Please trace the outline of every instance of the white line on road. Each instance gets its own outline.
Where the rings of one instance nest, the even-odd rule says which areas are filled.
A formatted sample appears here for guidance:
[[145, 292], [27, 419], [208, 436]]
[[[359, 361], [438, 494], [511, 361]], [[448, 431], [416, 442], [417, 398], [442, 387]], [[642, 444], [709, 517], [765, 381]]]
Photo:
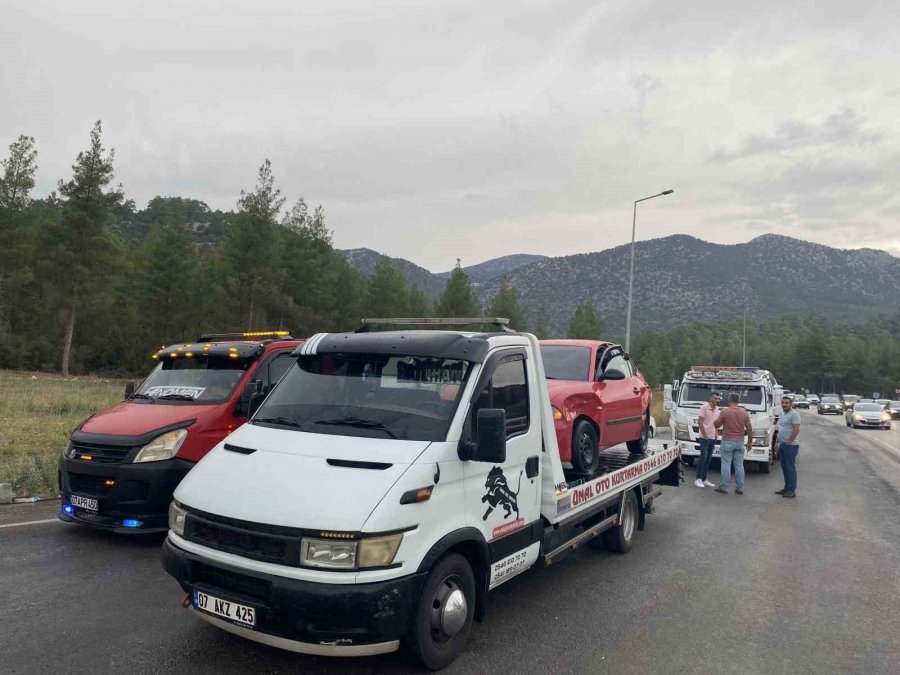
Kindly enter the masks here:
[[23, 526], [41, 524], [55, 522], [60, 522], [58, 518], [53, 518], [42, 520], [30, 521], [18, 523], [4, 524], [0, 525], [0, 529], [5, 528], [19, 527]]

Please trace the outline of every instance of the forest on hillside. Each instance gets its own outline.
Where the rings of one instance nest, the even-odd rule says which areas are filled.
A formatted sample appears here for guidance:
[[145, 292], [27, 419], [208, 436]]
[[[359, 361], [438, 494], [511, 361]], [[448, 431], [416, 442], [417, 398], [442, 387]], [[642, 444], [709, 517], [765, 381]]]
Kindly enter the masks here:
[[[196, 338], [200, 333], [288, 328], [296, 335], [355, 329], [363, 316], [506, 316], [514, 327], [545, 337], [609, 338], [590, 303], [579, 304], [566, 325], [549, 325], [547, 308], [540, 308], [530, 326], [515, 289], [503, 281], [487, 307], [479, 306], [468, 278], [458, 263], [441, 297], [433, 303], [384, 256], [369, 277], [358, 273], [334, 247], [322, 205], [311, 209], [300, 195], [290, 204], [280, 190], [268, 159], [259, 168], [256, 184], [238, 194], [234, 211], [215, 211], [201, 201], [178, 196], [155, 197], [141, 210], [115, 182], [115, 154], [104, 146], [101, 123], [91, 128], [86, 148], [75, 157], [70, 176], [60, 178], [56, 192], [42, 198], [33, 194], [38, 157], [35, 139], [23, 135], [10, 145], [0, 178], [0, 368], [82, 374], [141, 375], [150, 367], [149, 355], [161, 345]], [[900, 385], [900, 313], [872, 318], [861, 324], [843, 325], [819, 316], [794, 316], [747, 324], [747, 363], [771, 369], [789, 388], [865, 392], [876, 387], [889, 392]], [[669, 381], [694, 363], [741, 363], [743, 324], [712, 322], [679, 327], [666, 333], [636, 333], [632, 352], [639, 366], [654, 385]]]

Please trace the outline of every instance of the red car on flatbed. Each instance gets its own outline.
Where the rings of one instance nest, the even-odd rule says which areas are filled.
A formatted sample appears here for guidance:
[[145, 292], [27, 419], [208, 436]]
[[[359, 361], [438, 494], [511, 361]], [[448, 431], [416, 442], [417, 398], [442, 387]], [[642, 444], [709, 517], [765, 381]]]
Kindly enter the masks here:
[[303, 342], [290, 336], [288, 331], [260, 331], [244, 333], [203, 335], [194, 342], [166, 346], [151, 356], [158, 364], [136, 388], [130, 382], [123, 402], [92, 415], [73, 432], [69, 446], [58, 463], [61, 500], [60, 520], [121, 532], [151, 532], [168, 530], [167, 513], [174, 489], [191, 468], [227, 435], [247, 421], [248, 415], [297, 359], [290, 354]]
[[559, 449], [563, 466], [585, 475], [592, 475], [598, 471], [601, 450], [623, 443], [635, 454], [646, 451], [650, 430], [650, 388], [634, 362], [621, 346], [610, 342], [589, 340], [555, 339], [540, 342], [553, 413]]

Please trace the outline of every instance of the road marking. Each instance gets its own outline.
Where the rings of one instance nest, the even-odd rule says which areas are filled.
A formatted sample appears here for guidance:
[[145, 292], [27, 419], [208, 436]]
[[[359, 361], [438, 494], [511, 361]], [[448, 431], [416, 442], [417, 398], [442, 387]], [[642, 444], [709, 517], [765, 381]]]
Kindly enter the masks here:
[[0, 525], [0, 529], [5, 528], [19, 527], [23, 526], [41, 524], [55, 522], [60, 522], [58, 518], [53, 518], [42, 520], [30, 521], [18, 523], [4, 524]]

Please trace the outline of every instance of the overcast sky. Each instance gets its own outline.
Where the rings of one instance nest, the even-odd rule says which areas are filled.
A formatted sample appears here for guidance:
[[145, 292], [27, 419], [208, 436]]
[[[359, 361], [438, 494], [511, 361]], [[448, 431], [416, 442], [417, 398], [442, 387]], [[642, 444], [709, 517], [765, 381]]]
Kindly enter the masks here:
[[50, 192], [86, 143], [93, 120], [102, 119], [106, 144], [116, 149], [116, 177], [141, 208], [155, 194], [197, 197], [214, 208], [233, 209], [241, 189], [252, 188], [258, 166], [268, 156], [285, 197], [323, 205], [338, 248], [367, 247], [413, 261], [435, 271], [511, 253], [569, 254], [603, 249], [629, 241], [633, 200], [672, 188], [676, 193], [638, 206], [638, 239], [685, 233], [718, 243], [740, 242], [770, 231], [841, 247], [873, 246], [900, 255], [900, 15], [897, 2], [831, 0], [731, 3], [718, 0], [579, 2], [432, 0], [333, 2], [175, 2], [0, 0], [0, 142], [4, 148], [21, 133], [35, 136], [39, 152], [38, 195]]

